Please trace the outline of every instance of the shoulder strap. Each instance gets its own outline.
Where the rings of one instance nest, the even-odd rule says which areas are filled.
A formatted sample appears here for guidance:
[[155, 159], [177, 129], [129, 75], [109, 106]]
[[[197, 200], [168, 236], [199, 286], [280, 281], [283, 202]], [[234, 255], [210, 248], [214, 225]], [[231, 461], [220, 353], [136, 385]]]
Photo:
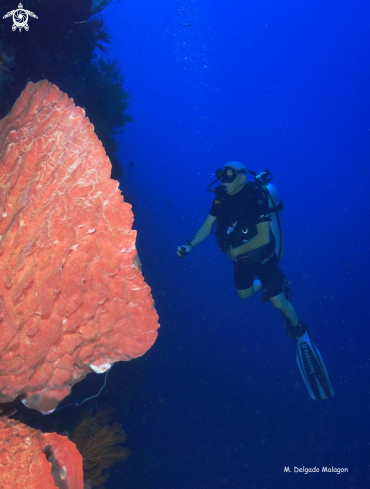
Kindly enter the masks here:
[[234, 216], [232, 220], [234, 222], [239, 221], [239, 220], [243, 213], [249, 205], [250, 201], [253, 197], [255, 192], [255, 188], [253, 184], [253, 183], [248, 181], [246, 184], [247, 188], [247, 192], [245, 197], [241, 203], [237, 208], [235, 212]]

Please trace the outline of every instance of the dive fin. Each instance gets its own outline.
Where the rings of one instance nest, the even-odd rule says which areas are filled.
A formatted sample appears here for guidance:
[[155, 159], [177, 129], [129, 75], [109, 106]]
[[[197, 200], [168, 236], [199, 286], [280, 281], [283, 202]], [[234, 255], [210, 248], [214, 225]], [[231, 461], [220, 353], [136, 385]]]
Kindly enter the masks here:
[[308, 331], [304, 332], [303, 336], [296, 338], [297, 350], [297, 355], [296, 357], [298, 366], [311, 398], [315, 400], [330, 399], [334, 394], [334, 393], [325, 365], [319, 352], [310, 337]]

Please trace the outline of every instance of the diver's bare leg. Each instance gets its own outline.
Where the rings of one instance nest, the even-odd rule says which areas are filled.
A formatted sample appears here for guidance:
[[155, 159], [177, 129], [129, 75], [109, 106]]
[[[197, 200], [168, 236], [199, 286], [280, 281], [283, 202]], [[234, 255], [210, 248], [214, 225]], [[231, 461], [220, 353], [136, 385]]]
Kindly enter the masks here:
[[238, 296], [242, 299], [246, 299], [252, 296], [256, 293], [262, 290], [262, 285], [261, 283], [257, 278], [253, 283], [252, 287], [242, 290], [236, 289]]
[[274, 307], [281, 312], [285, 319], [293, 326], [297, 326], [299, 322], [296, 312], [293, 306], [285, 297], [283, 292], [277, 296], [269, 298]]

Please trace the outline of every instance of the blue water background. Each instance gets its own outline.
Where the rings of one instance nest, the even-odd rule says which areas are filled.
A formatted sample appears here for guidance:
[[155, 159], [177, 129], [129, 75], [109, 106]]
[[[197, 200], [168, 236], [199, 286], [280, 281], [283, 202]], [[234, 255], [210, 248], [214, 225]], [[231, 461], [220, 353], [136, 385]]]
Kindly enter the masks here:
[[[369, 61], [370, 3], [339, 0], [301, 2], [260, 0], [126, 1], [113, 0], [103, 14], [112, 38], [111, 54], [119, 59], [132, 100], [130, 111], [134, 119], [121, 136], [122, 191], [133, 203], [137, 241], [145, 279], [151, 287], [161, 325], [157, 342], [143, 358], [115, 365], [108, 377], [107, 387], [95, 404], [115, 406], [114, 419], [123, 423], [132, 457], [112, 470], [105, 488], [146, 489], [212, 489], [329, 488], [368, 489], [370, 485], [369, 382], [369, 248], [370, 66]], [[291, 281], [292, 298], [300, 318], [308, 324], [328, 368], [335, 391], [334, 399], [323, 402], [311, 401], [296, 366], [294, 342], [287, 338], [280, 314], [257, 297], [241, 302], [234, 290], [231, 262], [219, 251], [212, 235], [182, 261], [175, 254], [176, 247], [192, 237], [207, 215], [213, 196], [206, 191], [216, 169], [231, 160], [238, 160], [256, 172], [269, 168], [285, 206], [282, 217], [287, 253], [280, 266]], [[293, 474], [294, 467], [348, 467], [347, 474]], [[293, 473], [283, 473], [288, 465]]]

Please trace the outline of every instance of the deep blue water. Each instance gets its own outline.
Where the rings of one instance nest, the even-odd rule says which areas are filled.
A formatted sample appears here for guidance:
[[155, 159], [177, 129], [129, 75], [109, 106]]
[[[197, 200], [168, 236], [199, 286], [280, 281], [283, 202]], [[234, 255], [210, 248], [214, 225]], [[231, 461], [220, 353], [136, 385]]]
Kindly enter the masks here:
[[[218, 489], [332, 488], [370, 489], [369, 370], [369, 204], [368, 193], [370, 145], [370, 43], [370, 3], [337, 0], [303, 2], [283, 1], [137, 0], [133, 2], [113, 0], [103, 14], [113, 40], [111, 54], [118, 59], [125, 76], [125, 87], [132, 95], [130, 111], [134, 119], [121, 137], [120, 159], [124, 172], [120, 187], [133, 203], [138, 249], [147, 283], [151, 286], [161, 325], [157, 342], [143, 358], [113, 366], [105, 389], [94, 405], [115, 407], [114, 421], [120, 421], [127, 432], [131, 458], [113, 469], [105, 489]], [[257, 172], [269, 168], [285, 207], [282, 216], [287, 253], [280, 265], [291, 282], [293, 302], [300, 318], [308, 324], [328, 368], [335, 392], [333, 400], [319, 402], [311, 401], [296, 366], [294, 342], [286, 336], [283, 320], [270, 304], [263, 304], [257, 296], [243, 302], [234, 291], [231, 262], [218, 249], [212, 235], [182, 261], [175, 254], [176, 247], [192, 237], [208, 213], [213, 196], [206, 191], [216, 169], [235, 159]], [[103, 378], [93, 375], [74, 388], [72, 400], [97, 392]], [[293, 474], [294, 466], [348, 468], [345, 474]], [[283, 473], [287, 465], [293, 473]]]

